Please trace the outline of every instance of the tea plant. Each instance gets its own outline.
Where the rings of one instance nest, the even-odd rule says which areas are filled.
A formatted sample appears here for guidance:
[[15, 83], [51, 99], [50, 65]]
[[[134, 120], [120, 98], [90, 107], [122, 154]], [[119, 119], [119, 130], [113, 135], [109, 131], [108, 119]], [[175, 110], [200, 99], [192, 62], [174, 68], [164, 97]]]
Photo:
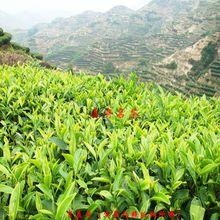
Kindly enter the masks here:
[[[194, 97], [186, 98], [179, 94], [174, 95], [164, 92], [161, 88], [151, 84], [139, 83], [135, 77], [131, 76], [129, 80], [119, 77], [113, 80], [106, 81], [102, 75], [90, 76], [84, 74], [76, 75], [50, 70], [27, 66], [9, 67], [0, 65], [0, 219], [53, 219], [60, 220], [69, 218], [66, 211], [88, 210], [99, 213], [108, 210], [111, 214], [115, 210], [133, 212], [168, 210], [180, 210], [184, 219], [218, 219], [220, 211], [220, 129], [219, 125], [220, 101], [218, 97], [210, 99]], [[96, 108], [108, 111], [108, 117], [91, 117], [91, 111]], [[139, 117], [130, 117], [133, 108], [137, 110]], [[123, 109], [123, 117], [117, 116], [119, 108]]]

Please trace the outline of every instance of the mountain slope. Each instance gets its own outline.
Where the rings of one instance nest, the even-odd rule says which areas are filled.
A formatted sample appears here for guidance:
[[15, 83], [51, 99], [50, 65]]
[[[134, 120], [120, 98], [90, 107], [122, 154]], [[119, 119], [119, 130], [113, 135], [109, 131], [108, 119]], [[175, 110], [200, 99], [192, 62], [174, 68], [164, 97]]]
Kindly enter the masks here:
[[160, 63], [154, 65], [151, 70], [146, 71], [143, 73], [145, 80], [155, 81], [167, 88], [173, 91], [180, 91], [186, 94], [194, 94], [201, 95], [206, 94], [207, 96], [220, 95], [220, 79], [218, 74], [219, 70], [219, 61], [220, 55], [219, 51], [220, 45], [220, 32], [216, 32], [218, 33], [203, 38], [191, 46], [190, 46], [185, 49], [180, 50], [165, 59]]
[[6, 32], [5, 33], [1, 27], [0, 30], [0, 65], [6, 65], [13, 66], [19, 64], [25, 64], [30, 63], [52, 69], [57, 68], [53, 65], [51, 65], [43, 60], [43, 56], [41, 54], [37, 53], [32, 53], [28, 47], [24, 47], [16, 43], [11, 41], [12, 37], [12, 35]]
[[151, 63], [155, 63], [179, 50], [193, 44], [206, 35], [216, 32], [217, 28], [217, 20], [219, 5], [218, 0], [202, 0], [198, 1], [194, 0], [168, 0], [164, 1], [154, 0], [143, 8], [137, 11], [133, 11], [125, 7], [119, 6], [105, 13], [99, 13], [91, 12], [63, 19], [58, 19], [51, 23], [37, 26], [28, 32], [22, 40], [21, 34], [18, 37], [19, 41], [28, 45], [35, 51], [39, 51], [45, 54], [47, 59], [61, 67], [66, 67], [70, 64], [79, 70], [84, 70], [96, 72], [105, 72], [107, 65], [112, 64], [118, 69], [123, 70], [130, 70], [135, 66], [143, 59]]

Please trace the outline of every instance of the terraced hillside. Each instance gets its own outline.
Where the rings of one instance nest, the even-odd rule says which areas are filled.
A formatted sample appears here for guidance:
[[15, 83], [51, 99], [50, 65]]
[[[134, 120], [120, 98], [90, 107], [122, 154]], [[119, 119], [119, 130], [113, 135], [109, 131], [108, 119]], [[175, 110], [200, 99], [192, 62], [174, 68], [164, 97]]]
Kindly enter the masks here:
[[213, 78], [214, 77], [212, 81], [213, 83], [214, 85], [215, 83], [216, 87], [218, 86], [217, 83], [219, 83], [220, 77], [219, 79], [220, 75], [220, 61], [218, 58], [218, 60], [212, 63], [210, 70], [210, 74]]
[[189, 88], [189, 93], [193, 93], [198, 95], [201, 96], [204, 94], [211, 97], [212, 96], [217, 95], [215, 96], [220, 96], [220, 59], [216, 59], [209, 67], [209, 69], [207, 72], [207, 73], [200, 77], [199, 78], [196, 82], [197, 83], [188, 83], [186, 84], [186, 88]]
[[70, 64], [77, 70], [85, 70], [95, 72], [107, 72], [106, 68], [109, 64], [122, 71], [129, 71], [141, 63], [139, 62], [144, 59], [147, 63], [155, 63], [172, 54], [178, 50], [193, 44], [203, 37], [213, 33], [218, 29], [218, 16], [219, 2], [215, 0], [164, 0], [162, 1], [154, 0], [137, 12], [122, 6], [118, 6], [105, 13], [86, 12], [80, 15], [64, 19], [58, 19], [51, 23], [37, 26], [25, 33], [21, 32], [17, 34], [17, 38], [21, 42], [30, 46], [33, 50], [43, 52], [47, 59], [61, 67], [67, 68]]
[[193, 45], [186, 48], [182, 50], [179, 50], [172, 55], [168, 57], [161, 62], [156, 64], [149, 68], [145, 69], [141, 66], [137, 71], [140, 77], [145, 81], [153, 81], [158, 83], [167, 89], [173, 92], [181, 92], [188, 95], [192, 95], [192, 94], [201, 96], [205, 94], [210, 97], [215, 95], [218, 96], [220, 92], [220, 82], [218, 77], [219, 65], [220, 53], [219, 55], [220, 41], [220, 31], [214, 34], [201, 39]]

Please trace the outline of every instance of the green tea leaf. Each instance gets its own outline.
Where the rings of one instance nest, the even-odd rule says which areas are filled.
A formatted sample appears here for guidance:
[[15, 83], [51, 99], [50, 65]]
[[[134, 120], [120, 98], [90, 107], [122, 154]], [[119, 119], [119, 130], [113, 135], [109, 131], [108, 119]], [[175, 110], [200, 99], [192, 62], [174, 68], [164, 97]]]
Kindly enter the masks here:
[[216, 213], [212, 214], [212, 215], [210, 219], [211, 220], [219, 220], [220, 214], [219, 213]]
[[8, 178], [10, 175], [10, 173], [7, 168], [0, 164], [0, 172], [1, 172], [7, 176]]
[[71, 203], [75, 197], [77, 193], [76, 193], [69, 195], [64, 198], [63, 199], [58, 205], [57, 212], [55, 218], [57, 220], [63, 219], [63, 217], [66, 213], [66, 212], [69, 208]]
[[41, 183], [43, 184], [38, 184], [37, 186], [47, 197], [51, 199], [51, 201], [55, 200], [53, 198], [53, 196], [51, 191], [45, 184]]
[[74, 157], [72, 155], [68, 154], [62, 154], [67, 161], [71, 166], [72, 167], [74, 168]]
[[44, 209], [42, 209], [38, 211], [40, 212], [40, 213], [48, 215], [52, 217], [54, 217], [54, 215], [51, 211]]
[[12, 192], [11, 195], [9, 203], [9, 219], [12, 220], [16, 219], [17, 214], [19, 206], [21, 193], [21, 184], [18, 182]]
[[101, 177], [95, 177], [90, 180], [95, 181], [107, 183], [110, 183], [110, 179], [109, 178]]
[[204, 218], [205, 210], [201, 205], [201, 204], [198, 200], [194, 199], [193, 199], [191, 203], [190, 210], [190, 220], [203, 220]]
[[2, 184], [0, 184], [0, 192], [7, 193], [7, 194], [11, 194], [13, 192], [13, 188], [9, 186]]
[[78, 171], [81, 169], [83, 162], [86, 158], [87, 157], [87, 153], [86, 150], [81, 149], [77, 149], [74, 155], [74, 161], [73, 168], [74, 166], [75, 175], [77, 175]]
[[201, 174], [199, 175], [203, 175], [209, 173], [213, 170], [219, 166], [220, 166], [220, 163], [211, 163], [213, 164], [209, 164], [202, 168], [199, 173]]
[[64, 141], [57, 137], [53, 137], [49, 138], [49, 141], [53, 143], [57, 146], [62, 150], [68, 150], [68, 146]]
[[157, 193], [150, 199], [158, 202], [163, 202], [169, 205], [170, 205], [170, 196], [164, 194], [164, 193], [159, 192]]
[[94, 149], [90, 144], [86, 143], [85, 144], [87, 148], [94, 157], [96, 160], [96, 151]]
[[36, 208], [39, 212], [40, 209], [41, 211], [43, 207], [41, 201], [40, 197], [40, 193], [38, 192], [36, 192], [35, 200]]
[[108, 200], [112, 200], [113, 198], [112, 194], [108, 191], [107, 190], [103, 190], [98, 194], [100, 195], [108, 199]]

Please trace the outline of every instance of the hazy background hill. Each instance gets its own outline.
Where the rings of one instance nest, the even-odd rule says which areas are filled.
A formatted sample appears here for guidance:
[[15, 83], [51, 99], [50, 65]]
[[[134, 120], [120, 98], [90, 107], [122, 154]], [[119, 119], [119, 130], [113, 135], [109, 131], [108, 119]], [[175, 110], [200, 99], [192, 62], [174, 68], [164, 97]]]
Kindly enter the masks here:
[[116, 68], [123, 70], [130, 70], [144, 59], [147, 63], [157, 62], [177, 51], [193, 44], [206, 35], [217, 32], [217, 21], [219, 5], [218, 0], [154, 0], [138, 11], [134, 11], [124, 6], [117, 6], [113, 8], [105, 13], [100, 13], [88, 11], [78, 15], [67, 18], [57, 19], [50, 23], [46, 24], [38, 25], [26, 32], [16, 32], [16, 39], [20, 42], [29, 46], [33, 50], [43, 53], [48, 60], [62, 67], [67, 67], [70, 63], [77, 69], [103, 72], [110, 64]]
[[28, 11], [24, 11], [11, 13], [7, 13], [3, 11], [0, 11], [0, 27], [1, 27], [9, 31], [11, 31], [15, 29], [27, 29], [31, 28], [35, 25], [39, 24], [40, 23], [50, 22], [56, 18], [59, 17], [67, 17], [72, 15], [76, 13], [72, 12], [66, 11], [49, 11], [45, 10], [45, 11], [34, 12]]

